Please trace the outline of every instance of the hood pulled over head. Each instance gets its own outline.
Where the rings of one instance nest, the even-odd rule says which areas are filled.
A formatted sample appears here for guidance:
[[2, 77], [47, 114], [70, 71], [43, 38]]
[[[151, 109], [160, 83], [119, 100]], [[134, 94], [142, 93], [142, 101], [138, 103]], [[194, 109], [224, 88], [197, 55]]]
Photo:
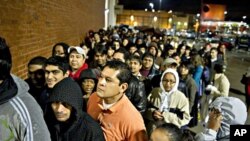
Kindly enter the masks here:
[[78, 115], [81, 113], [83, 105], [82, 94], [81, 88], [80, 87], [73, 79], [68, 77], [62, 80], [58, 83], [56, 84], [52, 90], [51, 94], [49, 98], [49, 103], [56, 102], [63, 102], [71, 106], [75, 110], [77, 115]]

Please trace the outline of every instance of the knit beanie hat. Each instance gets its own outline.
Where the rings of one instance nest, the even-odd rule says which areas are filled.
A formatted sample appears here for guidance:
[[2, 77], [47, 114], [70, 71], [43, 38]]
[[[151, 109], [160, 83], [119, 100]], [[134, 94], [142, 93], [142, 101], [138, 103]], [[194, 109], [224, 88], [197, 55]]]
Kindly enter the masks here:
[[63, 102], [68, 104], [72, 106], [77, 112], [79, 115], [79, 110], [80, 112], [83, 106], [82, 93], [80, 86], [71, 78], [69, 77], [67, 78], [65, 78], [55, 85], [53, 89], [52, 90], [51, 94], [49, 98], [49, 103], [54, 102]]
[[156, 51], [158, 48], [158, 44], [155, 42], [151, 42], [148, 46], [149, 50], [151, 47], [155, 47]]
[[93, 79], [96, 83], [98, 78], [98, 77], [100, 73], [99, 70], [95, 69], [85, 69], [87, 70], [83, 70], [80, 74], [79, 80], [82, 81], [85, 79]]

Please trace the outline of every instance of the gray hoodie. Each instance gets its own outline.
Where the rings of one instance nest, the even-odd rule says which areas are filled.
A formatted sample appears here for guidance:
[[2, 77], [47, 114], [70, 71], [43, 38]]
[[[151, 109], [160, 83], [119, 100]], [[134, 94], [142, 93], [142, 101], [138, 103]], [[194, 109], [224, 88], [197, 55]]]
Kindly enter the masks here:
[[221, 113], [223, 118], [221, 122], [221, 127], [220, 127], [218, 132], [215, 131], [211, 129], [205, 128], [203, 132], [197, 134], [195, 138], [196, 140], [197, 141], [216, 141], [216, 140], [220, 141], [224, 141], [229, 140], [230, 134], [230, 125], [244, 125], [246, 121], [247, 117], [247, 109], [244, 103], [239, 99], [235, 97], [217, 97], [209, 106], [209, 108], [213, 108], [218, 109]]
[[0, 107], [0, 141], [50, 141], [50, 135], [47, 127], [44, 120], [42, 111], [40, 107], [33, 97], [28, 93], [29, 87], [27, 83], [21, 79], [13, 75], [12, 76], [12, 77], [17, 86], [18, 90], [16, 95], [8, 100], [7, 102], [1, 104]]

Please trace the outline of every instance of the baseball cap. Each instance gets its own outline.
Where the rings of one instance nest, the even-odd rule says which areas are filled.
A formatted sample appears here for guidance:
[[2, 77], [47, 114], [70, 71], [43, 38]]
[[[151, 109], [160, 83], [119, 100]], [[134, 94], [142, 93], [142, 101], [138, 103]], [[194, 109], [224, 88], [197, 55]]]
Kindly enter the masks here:
[[69, 54], [74, 50], [78, 52], [76, 53], [82, 54], [86, 59], [87, 57], [87, 56], [85, 52], [81, 47], [77, 46], [72, 46], [68, 48], [68, 52]]
[[176, 60], [172, 58], [168, 58], [166, 59], [162, 62], [162, 66], [168, 66], [174, 64], [178, 65], [176, 64], [178, 64]]

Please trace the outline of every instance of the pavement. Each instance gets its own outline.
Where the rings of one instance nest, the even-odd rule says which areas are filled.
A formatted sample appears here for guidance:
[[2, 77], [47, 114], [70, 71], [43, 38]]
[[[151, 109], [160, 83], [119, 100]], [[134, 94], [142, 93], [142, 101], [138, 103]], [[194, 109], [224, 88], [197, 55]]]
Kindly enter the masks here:
[[[229, 96], [237, 97], [243, 101], [244, 102], [245, 102], [245, 98], [244, 85], [240, 83], [242, 76], [246, 71], [249, 66], [250, 68], [250, 52], [249, 52], [242, 50], [232, 50], [234, 51], [227, 52], [227, 57], [228, 65], [227, 69], [225, 73], [229, 80], [230, 84], [230, 91]], [[201, 132], [203, 129], [203, 127], [201, 123], [199, 123], [198, 126], [196, 126], [192, 128], [190, 128], [190, 130], [196, 133]], [[246, 124], [250, 125], [250, 114], [249, 114], [247, 119]]]

